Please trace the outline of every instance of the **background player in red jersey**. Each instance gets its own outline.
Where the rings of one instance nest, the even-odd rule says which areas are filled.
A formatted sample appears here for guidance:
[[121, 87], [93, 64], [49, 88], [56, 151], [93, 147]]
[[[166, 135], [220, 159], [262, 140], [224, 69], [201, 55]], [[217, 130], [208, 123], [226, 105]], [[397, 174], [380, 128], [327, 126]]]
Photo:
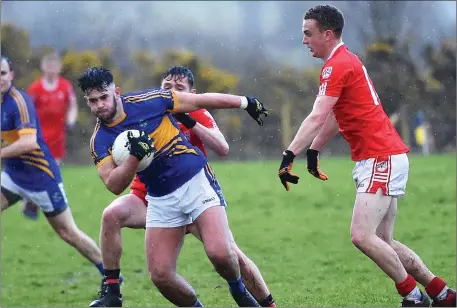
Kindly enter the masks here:
[[456, 298], [455, 291], [449, 288], [443, 280], [433, 274], [416, 254], [403, 244], [393, 239], [393, 232], [397, 208], [397, 198], [404, 196], [408, 175], [409, 163], [406, 153], [410, 151], [402, 141], [383, 109], [379, 98], [365, 68], [359, 59], [345, 47], [341, 39], [344, 22], [343, 15], [334, 7], [326, 5], [313, 7], [305, 14], [303, 24], [303, 44], [307, 45], [313, 56], [325, 60], [321, 73], [319, 92], [312, 111], [303, 122], [290, 146], [283, 154], [283, 159], [278, 174], [283, 185], [289, 191], [289, 183], [297, 184], [299, 177], [291, 173], [294, 158], [311, 144], [307, 151], [308, 171], [314, 176], [322, 180], [328, 180], [327, 176], [318, 168], [318, 151], [339, 131], [350, 145], [352, 158], [356, 163], [353, 173], [357, 191], [351, 226], [352, 241], [355, 246], [374, 261], [395, 283], [399, 294], [403, 297], [402, 306], [429, 306], [430, 300], [417, 286], [416, 281], [424, 285], [435, 306], [456, 306]]
[[[122, 250], [121, 227], [144, 229], [146, 222], [146, 186], [136, 176], [131, 186], [131, 193], [115, 199], [104, 211], [102, 217], [102, 225], [100, 235], [100, 243], [106, 271], [120, 271], [120, 262]], [[206, 145], [221, 157], [228, 155], [229, 147], [224, 137], [218, 128], [216, 122], [207, 110], [201, 109], [188, 114], [178, 113], [174, 115], [179, 123], [179, 127], [191, 144], [197, 147], [207, 156]], [[245, 285], [261, 306], [275, 307], [275, 302], [259, 270], [253, 261], [246, 256], [237, 245], [232, 237], [232, 247], [239, 260], [242, 278]], [[164, 73], [161, 88], [175, 91], [196, 93], [194, 86], [194, 77], [190, 69], [180, 66], [176, 66], [171, 68]], [[194, 224], [187, 227], [186, 233], [191, 233], [201, 241], [201, 237]], [[91, 307], [101, 306], [104, 302], [98, 299], [91, 303]], [[106, 292], [106, 285], [102, 281], [101, 298]]]
[[[77, 121], [78, 109], [76, 98], [71, 82], [60, 76], [61, 68], [61, 64], [59, 56], [56, 52], [43, 57], [41, 63], [42, 77], [31, 84], [27, 91], [31, 97], [35, 104], [38, 118], [41, 126], [44, 139], [57, 163], [60, 165], [66, 154], [65, 148], [66, 142], [66, 131], [72, 129]], [[35, 220], [38, 216], [38, 207], [30, 201], [24, 204], [23, 212], [24, 216]]]

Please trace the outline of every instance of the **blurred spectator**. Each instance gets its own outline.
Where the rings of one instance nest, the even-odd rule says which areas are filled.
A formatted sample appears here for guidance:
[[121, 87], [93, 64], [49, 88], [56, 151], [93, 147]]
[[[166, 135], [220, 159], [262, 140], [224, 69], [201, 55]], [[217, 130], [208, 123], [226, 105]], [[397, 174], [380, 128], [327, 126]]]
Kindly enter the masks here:
[[[61, 69], [61, 59], [57, 53], [51, 53], [44, 56], [41, 62], [41, 66], [42, 76], [30, 85], [27, 92], [32, 98], [35, 104], [38, 118], [41, 126], [44, 139], [48, 146], [52, 155], [60, 166], [66, 154], [65, 148], [66, 142], [66, 132], [72, 130], [76, 123], [78, 115], [78, 108], [75, 94], [71, 82], [60, 75]], [[38, 218], [38, 207], [29, 202], [24, 205], [23, 212], [24, 216], [33, 219]]]

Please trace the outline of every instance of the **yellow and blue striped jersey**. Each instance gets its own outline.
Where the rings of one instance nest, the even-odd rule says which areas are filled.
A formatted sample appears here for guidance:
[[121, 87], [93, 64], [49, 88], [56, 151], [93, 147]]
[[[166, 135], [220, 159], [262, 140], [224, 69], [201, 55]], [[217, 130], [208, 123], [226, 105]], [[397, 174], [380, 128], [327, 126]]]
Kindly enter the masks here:
[[24, 154], [17, 157], [4, 159], [5, 170], [16, 184], [25, 189], [36, 191], [44, 190], [46, 184], [55, 181], [62, 182], [61, 175], [57, 164], [51, 154], [43, 138], [36, 114], [35, 106], [31, 99], [26, 93], [11, 86], [9, 90], [3, 94], [1, 108], [1, 148], [6, 147], [19, 139], [21, 134], [36, 134], [37, 138], [38, 148], [33, 151]]
[[98, 121], [95, 127], [90, 143], [93, 158], [97, 168], [112, 158], [111, 149], [116, 137], [122, 132], [129, 129], [142, 130], [155, 140], [154, 145], [157, 151], [153, 160], [149, 167], [138, 173], [138, 177], [146, 186], [149, 196], [161, 196], [171, 193], [193, 177], [206, 165], [207, 159], [197, 147], [192, 146], [179, 129], [179, 127], [170, 112], [178, 105], [178, 99], [172, 91], [161, 89], [149, 89], [138, 92], [131, 93], [121, 96], [124, 112], [123, 116], [115, 123], [108, 124]]

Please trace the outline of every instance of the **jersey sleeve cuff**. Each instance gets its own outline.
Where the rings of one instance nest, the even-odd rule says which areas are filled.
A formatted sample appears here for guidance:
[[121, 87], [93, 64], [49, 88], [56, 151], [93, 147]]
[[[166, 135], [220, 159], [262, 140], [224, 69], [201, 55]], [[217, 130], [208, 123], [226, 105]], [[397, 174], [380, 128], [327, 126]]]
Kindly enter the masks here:
[[112, 160], [112, 156], [111, 155], [104, 158], [98, 162], [97, 161], [96, 166], [97, 170], [99, 168], [104, 164], [109, 161]]
[[171, 91], [172, 97], [172, 102], [173, 106], [172, 110], [169, 111], [173, 113], [176, 112], [178, 108], [179, 102], [178, 98], [175, 92], [173, 91]]
[[24, 129], [20, 129], [18, 132], [19, 135], [36, 134], [35, 135], [37, 134], [37, 129], [33, 128], [22, 128]]

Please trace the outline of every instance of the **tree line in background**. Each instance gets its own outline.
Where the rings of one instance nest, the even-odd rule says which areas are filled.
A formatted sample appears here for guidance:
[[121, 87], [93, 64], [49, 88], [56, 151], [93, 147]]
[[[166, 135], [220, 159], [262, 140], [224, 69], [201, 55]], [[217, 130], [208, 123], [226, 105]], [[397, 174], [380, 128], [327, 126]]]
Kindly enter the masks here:
[[[89, 141], [94, 127], [95, 119], [86, 106], [82, 93], [77, 88], [76, 79], [88, 67], [102, 65], [112, 70], [117, 84], [123, 93], [159, 86], [162, 74], [165, 70], [174, 65], [188, 66], [194, 72], [197, 92], [220, 92], [244, 95], [254, 95], [266, 103], [271, 112], [263, 127], [259, 127], [245, 113], [234, 110], [213, 110], [212, 112], [231, 148], [228, 159], [277, 159], [286, 145], [290, 142], [305, 116], [310, 112], [318, 87], [320, 67], [302, 70], [270, 62], [261, 54], [225, 55], [228, 61], [243, 63], [243, 70], [231, 71], [215, 66], [213, 62], [188, 50], [163, 50], [159, 55], [140, 48], [136, 49], [131, 48], [128, 65], [118, 66], [114, 49], [102, 48], [95, 50], [62, 50], [63, 76], [73, 82], [78, 99], [80, 111], [77, 128], [68, 137], [68, 162], [79, 163], [90, 163]], [[413, 126], [417, 111], [423, 111], [430, 126], [433, 138], [433, 152], [455, 150], [456, 104], [456, 39], [444, 41], [438, 46], [426, 45], [423, 51], [423, 58], [427, 64], [427, 70], [419, 71], [406, 43], [401, 43], [390, 37], [378, 38], [366, 46], [366, 50], [359, 55], [364, 63], [380, 97], [386, 112], [397, 119], [396, 126], [407, 144], [414, 147]], [[31, 82], [40, 76], [40, 61], [43, 55], [51, 50], [50, 46], [31, 48], [29, 35], [25, 30], [10, 24], [3, 24], [1, 28], [1, 53], [11, 59], [16, 75], [15, 83], [17, 87], [26, 89]], [[326, 148], [326, 152], [337, 155], [349, 153], [349, 149], [341, 137], [337, 136]]]

